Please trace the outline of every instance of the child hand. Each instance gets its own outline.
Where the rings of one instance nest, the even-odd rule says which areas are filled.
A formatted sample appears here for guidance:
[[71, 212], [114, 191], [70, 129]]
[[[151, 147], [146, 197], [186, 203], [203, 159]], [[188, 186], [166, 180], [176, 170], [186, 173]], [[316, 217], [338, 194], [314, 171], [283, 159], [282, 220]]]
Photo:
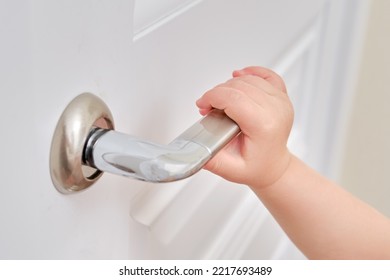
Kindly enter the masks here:
[[233, 72], [233, 78], [206, 92], [196, 103], [201, 114], [204, 115], [213, 108], [224, 110], [227, 115], [238, 124], [241, 129], [242, 133], [238, 136], [205, 165], [206, 169], [231, 181], [248, 185], [254, 188], [261, 188], [271, 185], [279, 179], [287, 169], [291, 156], [286, 146], [288, 137], [293, 123], [293, 107], [287, 95], [285, 85], [281, 77], [269, 69], [258, 67], [249, 67]]

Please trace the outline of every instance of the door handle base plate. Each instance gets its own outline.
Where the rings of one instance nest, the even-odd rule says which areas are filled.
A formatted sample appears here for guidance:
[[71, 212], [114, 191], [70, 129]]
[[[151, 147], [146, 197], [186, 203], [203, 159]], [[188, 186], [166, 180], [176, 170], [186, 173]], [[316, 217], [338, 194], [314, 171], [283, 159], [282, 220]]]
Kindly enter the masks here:
[[103, 172], [83, 164], [83, 152], [86, 141], [90, 132], [94, 127], [98, 127], [106, 129], [114, 129], [114, 124], [112, 115], [106, 104], [98, 97], [90, 93], [83, 93], [72, 100], [64, 110], [58, 122], [53, 135], [50, 154], [50, 171], [52, 182], [58, 191], [65, 194], [71, 193], [83, 190], [91, 185], [101, 176]]

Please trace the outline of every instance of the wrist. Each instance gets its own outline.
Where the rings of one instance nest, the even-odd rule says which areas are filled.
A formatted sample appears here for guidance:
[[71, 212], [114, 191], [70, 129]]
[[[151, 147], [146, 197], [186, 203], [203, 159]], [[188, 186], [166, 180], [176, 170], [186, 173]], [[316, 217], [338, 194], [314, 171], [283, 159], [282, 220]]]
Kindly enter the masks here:
[[283, 156], [279, 158], [279, 160], [275, 163], [275, 167], [269, 172], [268, 171], [269, 178], [260, 180], [255, 178], [253, 182], [249, 186], [254, 192], [260, 194], [264, 190], [271, 188], [276, 185], [277, 185], [287, 176], [288, 172], [292, 165], [293, 160], [294, 161], [298, 159], [287, 149]]

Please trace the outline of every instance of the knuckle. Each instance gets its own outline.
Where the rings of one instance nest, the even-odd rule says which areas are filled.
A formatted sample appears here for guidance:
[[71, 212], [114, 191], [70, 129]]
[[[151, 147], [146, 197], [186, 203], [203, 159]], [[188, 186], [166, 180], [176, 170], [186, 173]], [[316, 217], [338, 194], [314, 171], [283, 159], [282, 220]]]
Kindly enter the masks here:
[[243, 94], [244, 93], [238, 90], [230, 90], [228, 93], [228, 98], [233, 102], [235, 102], [241, 99]]

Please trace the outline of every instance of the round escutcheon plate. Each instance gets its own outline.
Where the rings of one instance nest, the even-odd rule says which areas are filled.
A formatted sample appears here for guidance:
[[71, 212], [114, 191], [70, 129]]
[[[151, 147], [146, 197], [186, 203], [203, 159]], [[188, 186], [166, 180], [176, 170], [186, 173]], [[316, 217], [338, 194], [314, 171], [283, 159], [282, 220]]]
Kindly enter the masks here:
[[104, 102], [96, 96], [90, 93], [83, 93], [72, 100], [64, 110], [59, 120], [55, 129], [52, 141], [50, 155], [50, 172], [53, 184], [59, 192], [67, 194], [85, 189], [91, 185], [102, 175], [102, 171], [83, 165], [83, 150], [89, 134], [94, 127], [99, 127], [107, 129], [114, 129], [113, 119], [110, 111]]

